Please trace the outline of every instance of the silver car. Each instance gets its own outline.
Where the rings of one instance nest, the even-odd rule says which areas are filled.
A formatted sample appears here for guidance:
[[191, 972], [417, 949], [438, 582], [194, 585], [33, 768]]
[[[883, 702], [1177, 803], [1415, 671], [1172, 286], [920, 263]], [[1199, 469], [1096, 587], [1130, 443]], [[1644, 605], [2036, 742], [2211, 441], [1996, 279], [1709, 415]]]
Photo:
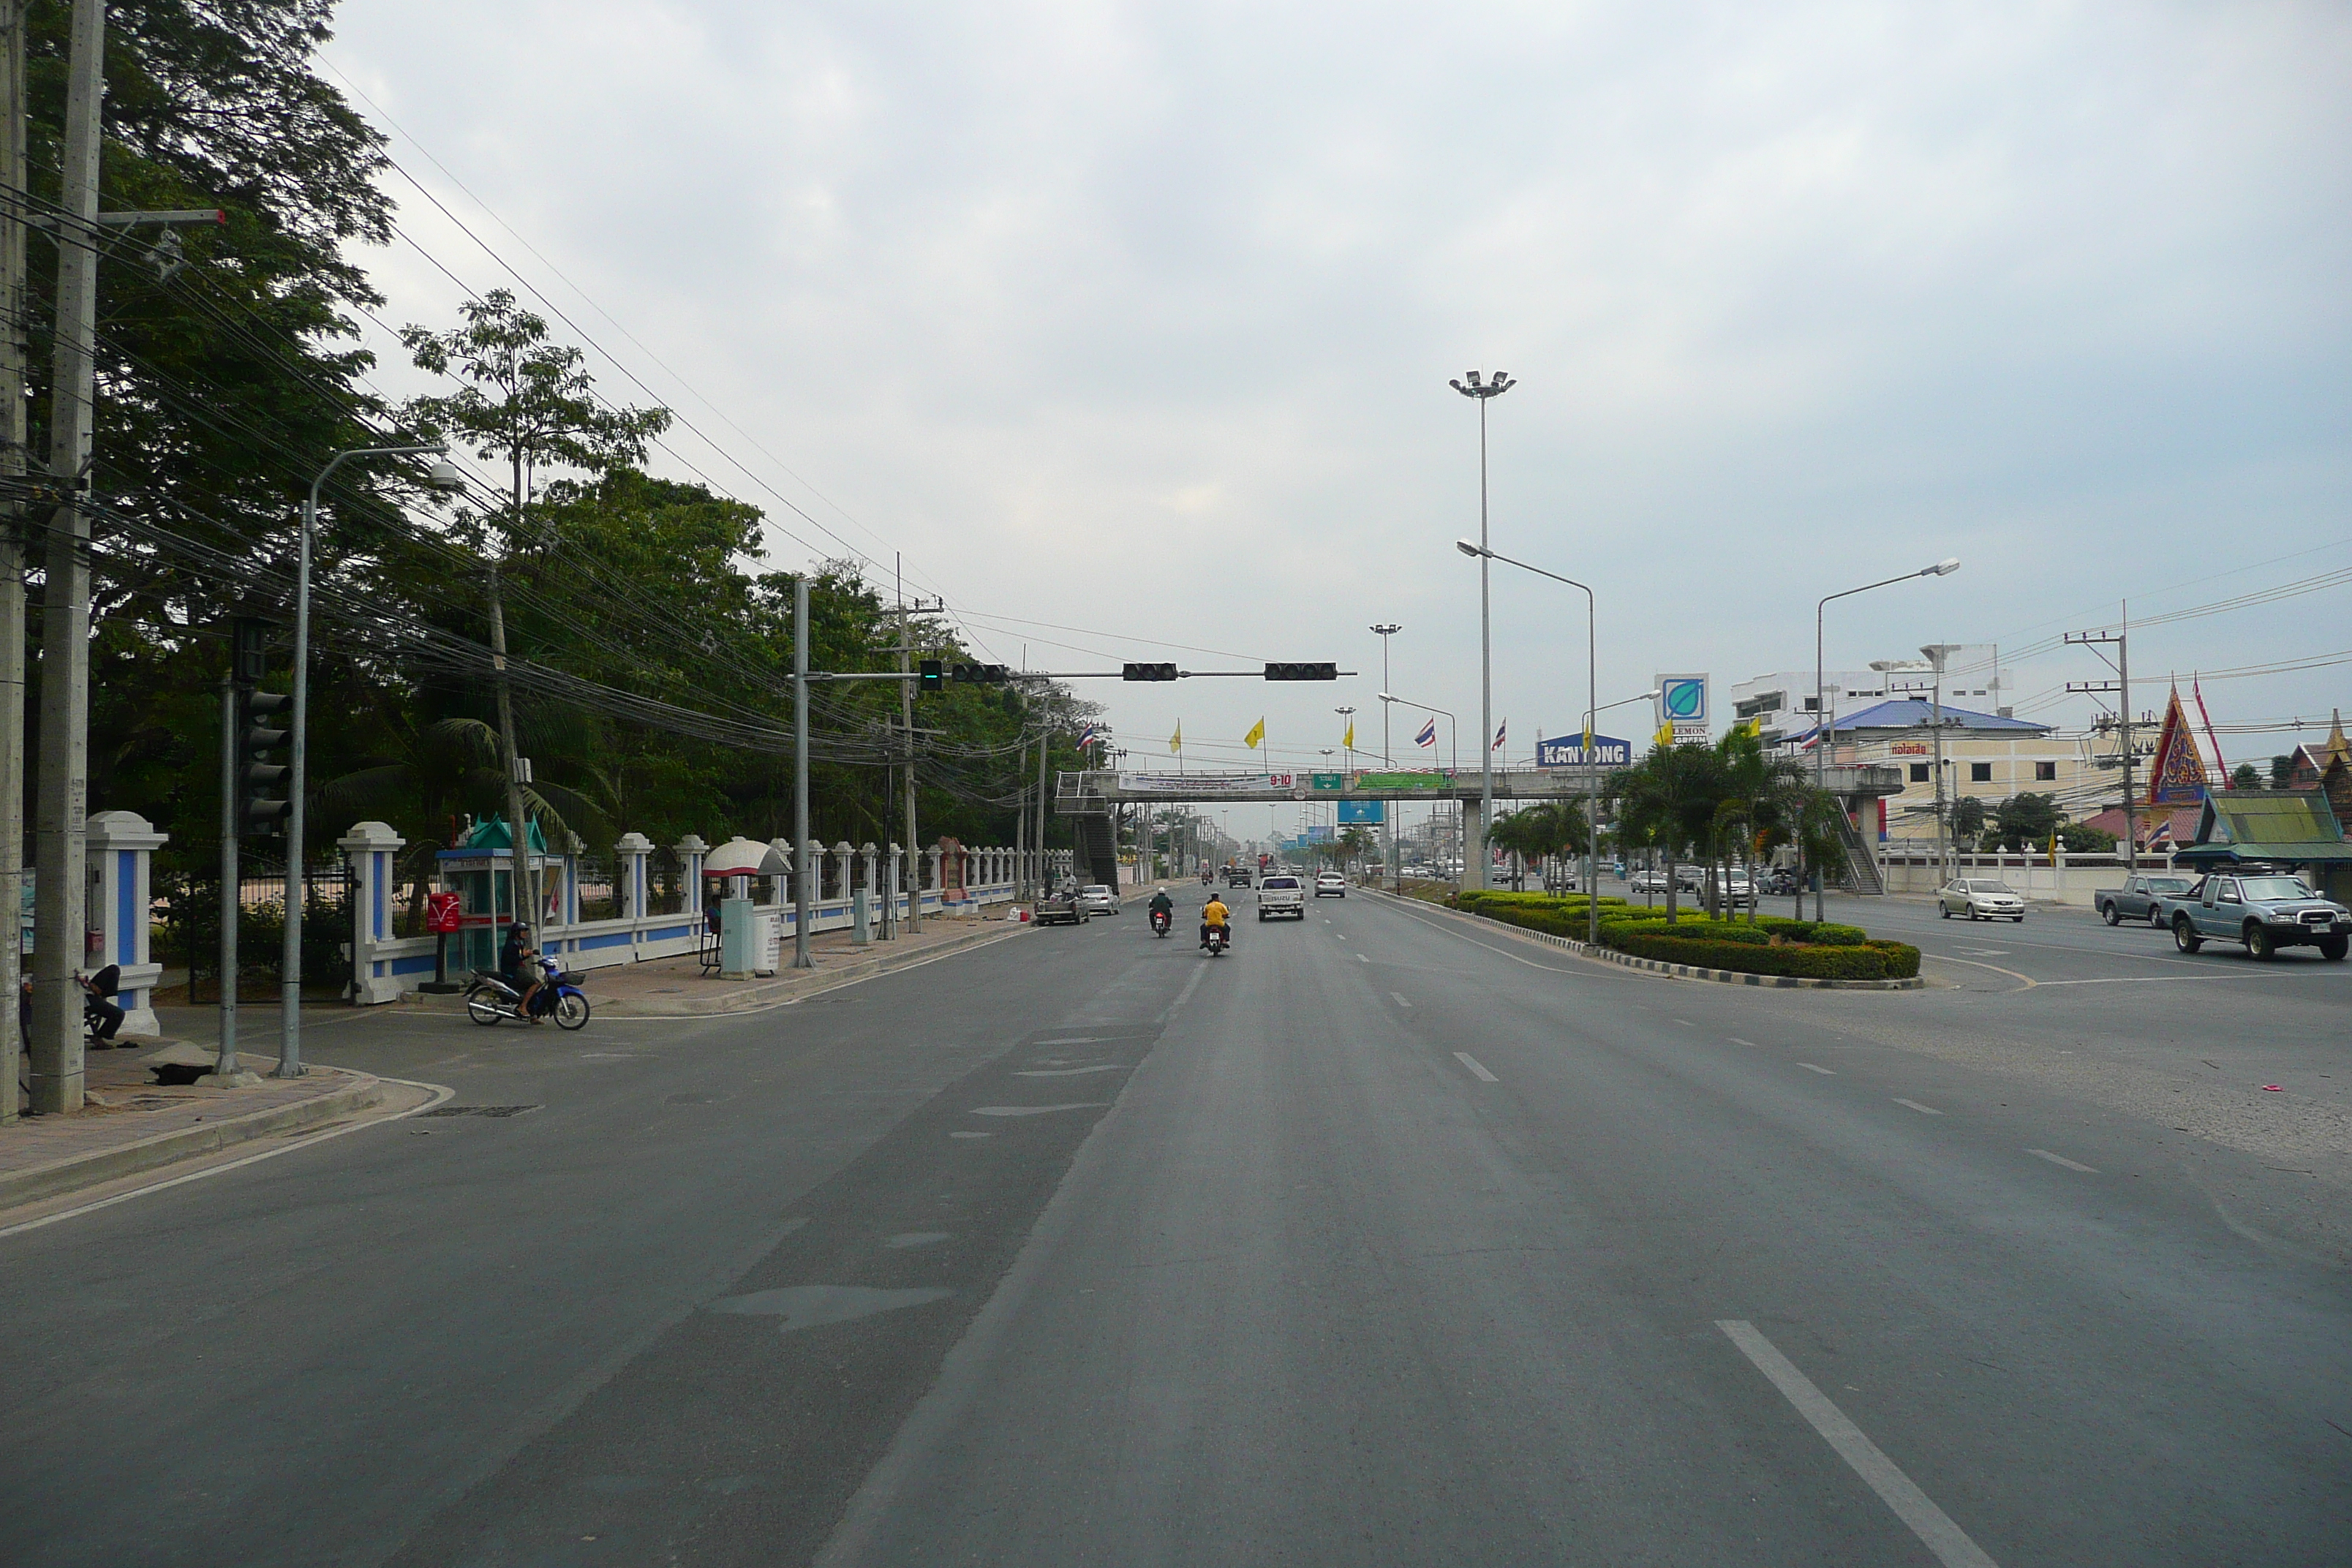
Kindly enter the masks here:
[[1957, 913], [1972, 921], [2005, 919], [2021, 923], [2026, 914], [2021, 896], [1999, 879], [1960, 878], [1952, 880], [1938, 890], [1939, 915], [1948, 920]]
[[1089, 915], [1107, 915], [1118, 913], [1121, 906], [1114, 889], [1106, 885], [1089, 885], [1082, 889], [1078, 896], [1079, 906]]

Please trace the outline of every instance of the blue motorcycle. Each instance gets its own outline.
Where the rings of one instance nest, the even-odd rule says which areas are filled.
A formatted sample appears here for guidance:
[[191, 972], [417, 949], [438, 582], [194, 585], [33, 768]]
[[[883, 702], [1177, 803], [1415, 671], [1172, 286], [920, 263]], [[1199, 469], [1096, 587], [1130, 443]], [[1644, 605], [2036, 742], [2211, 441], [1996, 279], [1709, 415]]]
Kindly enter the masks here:
[[477, 1025], [492, 1026], [510, 1019], [519, 1022], [551, 1016], [560, 1028], [573, 1032], [586, 1026], [592, 1014], [587, 997], [553, 958], [542, 955], [532, 960], [541, 971], [541, 983], [531, 997], [528, 1016], [521, 1009], [521, 994], [493, 971], [477, 971], [464, 996], [468, 1016]]

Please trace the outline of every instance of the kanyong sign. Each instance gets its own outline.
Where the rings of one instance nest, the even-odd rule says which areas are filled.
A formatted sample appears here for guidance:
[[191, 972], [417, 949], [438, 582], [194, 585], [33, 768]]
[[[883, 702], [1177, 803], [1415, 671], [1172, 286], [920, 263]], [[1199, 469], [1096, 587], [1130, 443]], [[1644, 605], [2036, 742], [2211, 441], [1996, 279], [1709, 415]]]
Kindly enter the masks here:
[[[1536, 764], [1542, 768], [1564, 768], [1584, 766], [1582, 736], [1580, 732], [1559, 738], [1538, 740]], [[1629, 767], [1633, 761], [1631, 742], [1596, 733], [1593, 739], [1594, 758], [1598, 765], [1608, 767]]]

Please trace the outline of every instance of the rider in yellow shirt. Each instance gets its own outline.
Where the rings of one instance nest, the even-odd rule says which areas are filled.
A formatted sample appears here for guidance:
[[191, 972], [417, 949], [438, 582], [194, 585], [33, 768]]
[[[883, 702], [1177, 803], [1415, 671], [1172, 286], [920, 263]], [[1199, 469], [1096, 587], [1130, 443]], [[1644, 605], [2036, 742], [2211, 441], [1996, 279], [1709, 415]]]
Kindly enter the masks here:
[[[1219, 894], [1213, 892], [1202, 911], [1202, 922], [1201, 928], [1201, 944], [1204, 949], [1208, 944], [1211, 929], [1227, 927], [1230, 911]], [[1230, 932], [1226, 939], [1230, 943]]]

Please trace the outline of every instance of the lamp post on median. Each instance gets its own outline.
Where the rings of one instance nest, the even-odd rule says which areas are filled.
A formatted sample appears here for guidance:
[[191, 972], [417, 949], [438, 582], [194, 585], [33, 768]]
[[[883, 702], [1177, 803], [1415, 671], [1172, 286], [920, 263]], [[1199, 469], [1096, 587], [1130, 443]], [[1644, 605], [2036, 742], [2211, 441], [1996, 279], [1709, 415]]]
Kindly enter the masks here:
[[1459, 393], [1476, 401], [1480, 416], [1480, 526], [1481, 649], [1482, 746], [1481, 826], [1478, 837], [1475, 888], [1484, 889], [1487, 882], [1487, 852], [1486, 839], [1493, 810], [1492, 744], [1490, 574], [1486, 549], [1488, 534], [1486, 403], [1517, 383], [1506, 373], [1497, 372], [1483, 382], [1479, 372], [1473, 370], [1448, 384]]
[[[1824, 704], [1823, 641], [1824, 611], [1828, 602], [1917, 578], [1948, 575], [1958, 569], [1961, 562], [1955, 556], [1916, 571], [1824, 596], [1817, 603], [1815, 714], [1814, 748], [1816, 755], [1816, 794], [1825, 791], [1825, 751], [1834, 731]], [[1815, 920], [1824, 920], [1825, 892], [1821, 867], [1813, 868], [1815, 885]]]
[[[1383, 832], [1385, 868], [1388, 872], [1391, 891], [1401, 890], [1401, 863], [1397, 856], [1396, 829], [1394, 822], [1383, 822]], [[1380, 623], [1367, 628], [1381, 638], [1382, 646], [1382, 671], [1381, 688], [1384, 692], [1390, 685], [1390, 638], [1402, 628], [1397, 623]], [[1393, 771], [1389, 724], [1389, 707], [1382, 703], [1382, 771]], [[1384, 811], [1384, 817], [1392, 816], [1395, 802], [1391, 796], [1389, 809]]]
[[1656, 689], [1586, 710], [1583, 730], [1583, 757], [1587, 784], [1587, 802], [1588, 875], [1586, 884], [1588, 909], [1588, 943], [1597, 946], [1598, 855], [1597, 795], [1598, 763], [1593, 752], [1597, 712], [1656, 699], [1662, 690]]
[[310, 484], [300, 515], [295, 608], [287, 826], [286, 887], [281, 968], [281, 1041], [279, 1061], [272, 1075], [286, 1079], [304, 1074], [299, 1054], [300, 928], [304, 890], [303, 875], [307, 743], [307, 672], [310, 576], [319, 494], [325, 481], [349, 458], [362, 457], [437, 456], [425, 481], [430, 489], [443, 494], [461, 492], [467, 484], [463, 473], [446, 460], [446, 445], [434, 443], [347, 449], [336, 452]]

